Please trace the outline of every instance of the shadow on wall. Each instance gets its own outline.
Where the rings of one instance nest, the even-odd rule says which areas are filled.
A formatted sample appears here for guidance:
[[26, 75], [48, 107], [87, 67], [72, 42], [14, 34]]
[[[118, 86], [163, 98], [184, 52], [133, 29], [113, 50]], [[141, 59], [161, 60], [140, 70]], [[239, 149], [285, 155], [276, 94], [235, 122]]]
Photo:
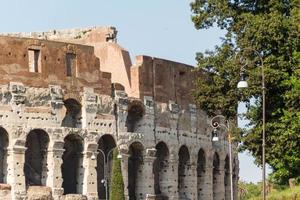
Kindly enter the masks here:
[[81, 127], [81, 105], [77, 100], [73, 99], [68, 99], [64, 101], [64, 105], [66, 109], [66, 114], [63, 120], [62, 121], [62, 126], [64, 127], [68, 127], [77, 128]]
[[38, 129], [29, 132], [28, 136], [27, 134], [26, 142], [25, 147], [26, 145], [25, 159], [24, 170], [26, 186], [39, 186], [46, 185], [47, 174], [48, 170], [47, 165], [47, 153], [49, 141], [49, 137], [47, 133], [45, 131]]
[[63, 163], [61, 167], [63, 180], [63, 184], [64, 194], [77, 194], [81, 193], [82, 188], [83, 176], [84, 169], [83, 166], [83, 159], [82, 155], [83, 147], [83, 140], [80, 136], [73, 134], [69, 134], [71, 135], [66, 136], [64, 140], [65, 144], [64, 143], [64, 148], [65, 150], [62, 159], [63, 159]]
[[141, 101], [133, 101], [129, 103], [128, 108], [128, 113], [126, 121], [127, 132], [137, 132], [138, 126], [139, 121], [141, 120], [143, 116], [145, 111], [144, 110], [144, 106]]
[[9, 142], [8, 138], [8, 134], [7, 134], [6, 130], [1, 127], [0, 128], [0, 183], [7, 183], [7, 149]]
[[128, 162], [128, 188], [129, 200], [134, 200], [139, 199], [139, 191], [137, 191], [137, 186], [139, 186], [141, 184], [139, 180], [139, 177], [141, 177], [143, 161], [143, 152], [144, 148], [142, 144], [138, 142], [135, 142], [131, 144], [129, 148], [129, 154], [130, 154]]

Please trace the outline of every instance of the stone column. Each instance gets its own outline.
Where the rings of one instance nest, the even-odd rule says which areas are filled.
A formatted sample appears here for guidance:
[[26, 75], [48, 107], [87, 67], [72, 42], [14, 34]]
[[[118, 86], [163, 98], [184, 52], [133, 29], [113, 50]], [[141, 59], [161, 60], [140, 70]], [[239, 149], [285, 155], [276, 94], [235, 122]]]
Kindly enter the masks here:
[[197, 167], [195, 163], [192, 163], [192, 164], [188, 166], [187, 173], [186, 184], [188, 187], [186, 193], [187, 191], [187, 197], [190, 199], [197, 199]]
[[7, 183], [11, 185], [12, 187], [12, 191], [11, 189], [12, 195], [12, 199], [17, 200], [22, 200], [25, 198], [26, 194], [26, 187], [24, 171], [25, 157], [25, 152], [26, 150], [25, 145], [25, 141], [18, 140], [16, 143], [20, 144], [8, 149], [8, 159], [7, 157], [8, 164], [8, 168]]
[[219, 196], [218, 194], [219, 198], [217, 199], [224, 200], [225, 200], [225, 184], [224, 180], [225, 174], [225, 162], [222, 158], [222, 160], [220, 160], [220, 172], [218, 184], [219, 186], [218, 185], [219, 189]]
[[85, 170], [84, 174], [83, 189], [83, 195], [86, 195], [88, 199], [89, 200], [98, 200], [98, 197], [97, 184], [101, 184], [102, 183], [97, 183], [97, 173], [96, 169], [97, 165], [97, 155], [96, 151], [85, 151], [83, 157], [83, 166]]
[[202, 187], [203, 195], [203, 199], [208, 200], [213, 200], [213, 164], [211, 156], [206, 159], [205, 173], [204, 176], [204, 181], [205, 183], [203, 189]]
[[62, 177], [61, 166], [63, 162], [62, 157], [63, 154], [65, 150], [63, 148], [64, 142], [60, 141], [56, 141], [53, 145], [48, 151], [47, 159], [48, 167], [48, 175], [46, 185], [52, 188], [52, 193], [54, 200], [58, 200], [59, 199], [62, 194], [63, 196], [64, 191], [62, 187], [63, 180]]
[[144, 163], [143, 165], [141, 183], [140, 181], [141, 185], [140, 188], [142, 189], [137, 191], [143, 191], [144, 195], [144, 199], [153, 199], [154, 195], [155, 195], [154, 186], [154, 180], [153, 165], [156, 158], [155, 155], [156, 150], [154, 149], [147, 149], [147, 152], [145, 156], [144, 155], [143, 163]]
[[169, 163], [169, 168], [168, 172], [169, 180], [169, 199], [175, 200], [179, 200], [178, 193], [178, 164], [179, 164], [178, 160], [178, 156], [172, 155], [171, 153]]
[[124, 192], [125, 200], [129, 200], [128, 185], [128, 160], [130, 156], [129, 154], [120, 152], [121, 158], [121, 166], [123, 179], [124, 185]]

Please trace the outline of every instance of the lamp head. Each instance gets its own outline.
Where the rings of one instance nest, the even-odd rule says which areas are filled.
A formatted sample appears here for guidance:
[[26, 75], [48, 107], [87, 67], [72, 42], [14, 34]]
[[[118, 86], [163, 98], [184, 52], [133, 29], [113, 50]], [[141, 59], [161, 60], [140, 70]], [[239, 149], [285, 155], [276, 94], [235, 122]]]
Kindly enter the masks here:
[[96, 156], [94, 152], [91, 157], [91, 160], [96, 160]]
[[238, 88], [247, 88], [248, 86], [248, 85], [247, 81], [243, 80], [242, 80], [238, 82], [237, 87]]
[[246, 80], [245, 75], [244, 73], [241, 73], [241, 80], [238, 82], [237, 87], [238, 88], [247, 88], [248, 86], [248, 84]]
[[213, 135], [212, 140], [214, 142], [218, 142], [219, 140], [218, 133], [216, 128], [215, 127], [212, 133], [212, 137]]
[[212, 141], [214, 142], [218, 142], [219, 140], [218, 136], [213, 136]]

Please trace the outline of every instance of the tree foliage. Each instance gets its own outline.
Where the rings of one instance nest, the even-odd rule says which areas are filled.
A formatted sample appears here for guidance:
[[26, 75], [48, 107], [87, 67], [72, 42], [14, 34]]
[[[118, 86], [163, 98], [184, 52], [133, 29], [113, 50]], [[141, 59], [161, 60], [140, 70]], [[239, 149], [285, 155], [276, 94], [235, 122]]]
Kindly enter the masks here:
[[[243, 131], [242, 148], [250, 151], [256, 159], [257, 163], [261, 163], [262, 105], [261, 98], [262, 88], [261, 65], [264, 65], [266, 92], [266, 160], [273, 169], [272, 177], [276, 182], [286, 183], [289, 177], [300, 176], [300, 75], [299, 60], [300, 36], [299, 31], [300, 25], [299, 0], [196, 0], [191, 3], [192, 20], [197, 29], [204, 29], [216, 26], [225, 30], [226, 34], [220, 46], [216, 47], [214, 51], [197, 54], [198, 67], [205, 75], [198, 78], [196, 82], [197, 88], [194, 95], [198, 105], [212, 115], [218, 111], [230, 119], [235, 119], [237, 114], [237, 104], [241, 101], [247, 102], [248, 110], [246, 116], [250, 121], [249, 125], [250, 129]], [[248, 89], [240, 90], [236, 88], [239, 78], [240, 68], [245, 65], [249, 87]], [[254, 105], [249, 103], [251, 98], [255, 100]]]
[[110, 199], [117, 200], [125, 200], [124, 191], [124, 185], [122, 173], [121, 168], [121, 162], [119, 158], [118, 160], [118, 151], [116, 147], [113, 152], [113, 163], [111, 177], [110, 195]]

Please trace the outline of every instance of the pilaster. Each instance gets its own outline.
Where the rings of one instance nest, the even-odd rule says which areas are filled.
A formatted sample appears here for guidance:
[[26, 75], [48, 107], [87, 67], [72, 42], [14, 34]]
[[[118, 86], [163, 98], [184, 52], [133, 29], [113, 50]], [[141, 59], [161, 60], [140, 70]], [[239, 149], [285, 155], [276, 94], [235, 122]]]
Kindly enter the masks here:
[[175, 200], [179, 200], [178, 191], [178, 164], [179, 164], [178, 160], [178, 156], [176, 156], [171, 154], [169, 162], [169, 199]]
[[48, 176], [46, 184], [50, 187], [52, 188], [52, 193], [54, 200], [58, 200], [59, 199], [62, 194], [63, 196], [64, 191], [62, 187], [63, 180], [62, 177], [61, 166], [63, 162], [62, 157], [63, 154], [65, 150], [63, 148], [64, 142], [60, 141], [55, 141], [53, 147], [48, 150], [47, 161], [48, 165], [48, 169], [52, 169], [48, 171]]
[[92, 159], [92, 155], [93, 156], [97, 157], [96, 151], [85, 151], [83, 155], [83, 160], [85, 172], [84, 172], [83, 191], [83, 195], [86, 195], [88, 199], [89, 200], [97, 200], [98, 198], [97, 184], [101, 184], [102, 183], [97, 183], [97, 173], [96, 169], [97, 165], [97, 159]]
[[121, 158], [121, 166], [123, 179], [124, 185], [124, 192], [125, 200], [129, 200], [128, 185], [128, 160], [130, 155], [129, 154], [120, 152]]
[[25, 198], [26, 194], [26, 188], [24, 171], [25, 157], [25, 153], [26, 149], [25, 146], [25, 141], [20, 141], [19, 139], [18, 143], [23, 145], [17, 145], [12, 148], [8, 149], [8, 172], [7, 181], [12, 187], [12, 191], [11, 189], [12, 195], [12, 199], [17, 200], [22, 200]]

